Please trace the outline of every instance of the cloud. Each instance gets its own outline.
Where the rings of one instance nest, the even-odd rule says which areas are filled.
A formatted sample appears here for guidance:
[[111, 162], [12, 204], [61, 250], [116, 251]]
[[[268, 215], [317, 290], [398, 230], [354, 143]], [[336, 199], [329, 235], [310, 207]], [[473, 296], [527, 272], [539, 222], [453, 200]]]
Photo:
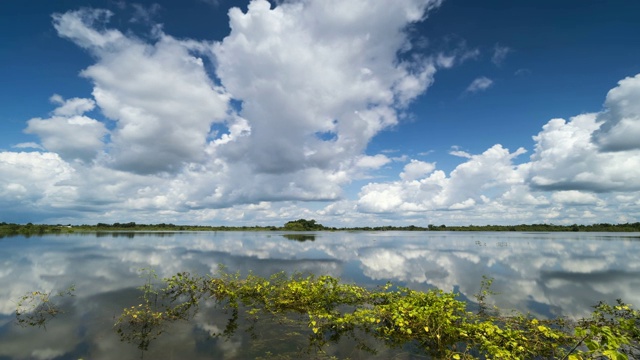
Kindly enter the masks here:
[[[273, 9], [267, 1], [252, 1], [246, 13], [237, 8], [230, 9], [231, 34], [214, 48], [218, 64], [217, 73], [225, 87], [237, 99], [243, 101], [241, 116], [249, 121], [252, 129], [251, 135], [231, 147], [245, 147], [249, 161], [256, 171], [270, 173], [292, 173], [309, 167], [326, 168], [340, 166], [339, 163], [359, 155], [374, 135], [384, 129], [397, 124], [397, 116], [394, 107], [406, 105], [431, 83], [435, 68], [429, 59], [417, 58], [412, 61], [397, 62], [396, 53], [405, 46], [407, 39], [402, 29], [408, 24], [421, 19], [430, 2], [405, 1], [389, 6], [385, 1], [372, 5], [366, 2], [318, 1], [285, 3]], [[331, 140], [320, 139], [314, 135], [320, 132], [334, 134]]]
[[363, 156], [357, 161], [356, 166], [364, 168], [377, 169], [387, 164], [391, 161], [388, 157], [382, 154], [380, 154], [373, 156]]
[[[407, 177], [404, 171], [400, 175], [401, 181], [370, 183], [363, 187], [357, 201], [357, 209], [363, 213], [393, 215], [393, 214], [422, 213], [433, 220], [442, 219], [449, 223], [461, 221], [465, 224], [478, 220], [483, 223], [543, 222], [582, 223], [596, 219], [609, 222], [632, 221], [640, 218], [639, 186], [640, 172], [640, 150], [635, 147], [635, 142], [615, 130], [621, 123], [636, 124], [640, 94], [636, 92], [640, 76], [625, 78], [609, 92], [602, 112], [578, 115], [569, 119], [551, 119], [534, 138], [535, 148], [528, 161], [516, 163], [515, 159], [526, 152], [521, 148], [512, 153], [497, 144], [481, 154], [471, 154], [453, 146], [450, 153], [465, 160], [448, 174], [434, 167], [429, 173], [415, 177]], [[622, 144], [616, 150], [606, 147], [613, 144]], [[633, 128], [626, 128], [633, 134]]]
[[130, 22], [134, 23], [153, 24], [154, 19], [158, 14], [162, 8], [158, 3], [154, 3], [147, 7], [143, 6], [144, 5], [134, 3], [130, 5], [134, 8], [134, 13], [130, 21]]
[[470, 155], [468, 161], [457, 166], [448, 176], [442, 170], [435, 170], [435, 164], [431, 164], [415, 162], [408, 164], [400, 175], [401, 180], [387, 183], [370, 183], [363, 187], [359, 195], [358, 210], [369, 213], [383, 213], [407, 211], [414, 212], [423, 212], [448, 209], [455, 210], [467, 209], [472, 207], [478, 202], [484, 202], [483, 197], [488, 192], [499, 192], [523, 182], [522, 173], [512, 162], [514, 158], [524, 153], [524, 148], [511, 153], [499, 144], [478, 155]]
[[[287, 1], [274, 5], [264, 0], [253, 0], [246, 9], [232, 8], [229, 12], [230, 34], [219, 42], [173, 38], [158, 27], [142, 38], [110, 27], [111, 11], [87, 9], [52, 15], [57, 34], [89, 52], [95, 62], [79, 73], [94, 87], [91, 96], [66, 99], [55, 93], [50, 100], [57, 107], [47, 116], [30, 119], [24, 131], [40, 138], [40, 143], [21, 143], [17, 148], [31, 148], [31, 152], [0, 152], [1, 183], [0, 200], [25, 211], [35, 207], [42, 219], [148, 220], [223, 221], [279, 223], [281, 218], [302, 216], [355, 225], [386, 221], [398, 222], [431, 219], [440, 223], [565, 221], [573, 223], [591, 219], [640, 219], [640, 150], [637, 142], [640, 75], [623, 79], [607, 95], [603, 112], [549, 120], [533, 138], [535, 145], [528, 160], [523, 157], [524, 149], [509, 150], [499, 144], [474, 152], [452, 147], [450, 154], [459, 157], [457, 166], [447, 174], [434, 163], [410, 159], [391, 181], [369, 181], [373, 171], [389, 171], [412, 157], [404, 153], [394, 157], [369, 152], [372, 139], [383, 131], [401, 126], [399, 120], [434, 81], [435, 73], [479, 55], [460, 42], [454, 50], [430, 54], [415, 44], [407, 29], [424, 18], [441, 2], [424, 0], [376, 1]], [[478, 77], [465, 92], [484, 91], [494, 83], [487, 77]], [[348, 184], [368, 180], [356, 197], [345, 194]]]
[[482, 76], [473, 80], [471, 84], [466, 88], [465, 92], [472, 93], [483, 91], [489, 88], [493, 84], [493, 80], [490, 79], [486, 77]]
[[560, 191], [553, 194], [552, 197], [553, 201], [565, 204], [582, 205], [586, 205], [595, 204], [599, 202], [598, 197], [594, 194], [582, 192], [574, 190], [567, 191]]
[[27, 142], [25, 143], [20, 143], [13, 146], [13, 148], [23, 149], [27, 148], [31, 148], [39, 150], [46, 150], [41, 145], [34, 142]]
[[460, 65], [468, 60], [477, 59], [480, 54], [480, 49], [470, 49], [465, 41], [454, 36], [445, 38], [445, 48], [435, 56], [435, 62], [437, 66], [446, 69], [452, 68], [455, 65]]
[[104, 147], [103, 138], [107, 135], [108, 131], [103, 123], [83, 115], [84, 112], [93, 110], [95, 103], [90, 99], [73, 98], [65, 101], [58, 95], [54, 95], [51, 100], [61, 105], [53, 111], [53, 116], [47, 119], [35, 118], [29, 120], [25, 133], [38, 135], [42, 142], [42, 148], [58, 154], [65, 160], [78, 160], [86, 162], [93, 160]]
[[[403, 29], [409, 24], [423, 19], [426, 10], [436, 3], [427, 1], [402, 1], [390, 6], [388, 2], [378, 2], [374, 5], [361, 1], [328, 1], [286, 2], [274, 8], [266, 1], [252, 1], [245, 13], [237, 8], [229, 10], [231, 33], [214, 47], [217, 65], [216, 73], [227, 91], [243, 104], [239, 115], [251, 125], [251, 134], [224, 146], [216, 147], [215, 151], [228, 162], [245, 162], [248, 171], [273, 179], [270, 184], [289, 184], [297, 178], [308, 178], [312, 172], [319, 183], [350, 181], [346, 175], [372, 159], [360, 157], [375, 134], [398, 123], [397, 109], [405, 107], [431, 84], [436, 70], [432, 58], [417, 56], [399, 62], [397, 54], [407, 46], [408, 38]], [[322, 188], [315, 187], [317, 197], [323, 194]], [[328, 196], [338, 195], [333, 188]], [[374, 159], [388, 161], [380, 155]]]
[[92, 81], [95, 101], [105, 115], [116, 122], [116, 127], [112, 132], [108, 152], [113, 167], [135, 173], [148, 174], [163, 172], [178, 172], [187, 162], [203, 162], [207, 138], [212, 123], [224, 121], [227, 113], [228, 96], [208, 77], [202, 58], [195, 55], [205, 52], [206, 44], [199, 44], [189, 41], [180, 41], [159, 32], [155, 44], [147, 44], [136, 38], [128, 37], [116, 30], [97, 30], [95, 22], [105, 22], [112, 15], [108, 11], [84, 9], [54, 16], [54, 26], [60, 35], [89, 50], [97, 59], [97, 63], [80, 72], [82, 76]]
[[103, 147], [102, 138], [106, 135], [107, 131], [104, 124], [85, 116], [74, 116], [72, 117], [54, 117], [46, 119], [35, 118], [28, 121], [28, 126], [25, 131], [27, 134], [37, 134], [41, 139], [44, 148], [58, 154], [65, 159], [72, 160], [76, 159], [87, 162], [91, 161]]
[[473, 156], [472, 155], [465, 151], [462, 150], [461, 151], [459, 146], [455, 146], [454, 144], [449, 152], [449, 154], [455, 156], [465, 158], [470, 158]]
[[[383, 154], [364, 155], [373, 136], [398, 124], [399, 113], [432, 84], [437, 65], [433, 55], [411, 50], [411, 39], [406, 30], [410, 24], [424, 20], [428, 11], [439, 5], [440, 1], [421, 0], [381, 1], [373, 5], [366, 1], [322, 1], [284, 2], [274, 7], [265, 0], [253, 0], [244, 11], [233, 7], [229, 12], [231, 33], [219, 43], [174, 38], [155, 26], [150, 36], [140, 37], [109, 27], [110, 11], [89, 8], [53, 15], [53, 25], [59, 35], [91, 53], [96, 62], [79, 73], [93, 85], [92, 98], [65, 98], [55, 93], [50, 101], [58, 106], [50, 117], [29, 119], [26, 133], [37, 135], [46, 151], [37, 155], [55, 159], [61, 169], [68, 169], [65, 179], [54, 183], [68, 193], [59, 219], [98, 212], [105, 218], [151, 213], [175, 218], [177, 214], [223, 214], [215, 209], [229, 209], [229, 215], [257, 211], [250, 204], [270, 202], [337, 200], [343, 196], [343, 186], [393, 161]], [[18, 181], [4, 195], [15, 198], [22, 190]], [[98, 121], [87, 114], [98, 110], [105, 118]], [[19, 161], [34, 161], [29, 156], [21, 156]]]
[[640, 176], [640, 151], [634, 149], [625, 151], [609, 152], [601, 151], [599, 145], [593, 142], [594, 136], [602, 126], [598, 121], [600, 114], [584, 114], [571, 118], [568, 122], [563, 119], [554, 119], [548, 122], [540, 133], [534, 137], [536, 147], [529, 166], [529, 182], [534, 189], [549, 190], [566, 190], [589, 191], [602, 193], [616, 191], [638, 191], [640, 187], [637, 181]]
[[95, 103], [92, 99], [76, 98], [70, 99], [65, 101], [60, 95], [54, 94], [51, 98], [51, 102], [57, 103], [62, 106], [56, 108], [53, 112], [53, 114], [59, 116], [67, 116], [80, 115], [93, 110], [95, 107]]
[[636, 150], [640, 149], [640, 106], [637, 101], [640, 97], [640, 74], [633, 77], [628, 77], [618, 82], [618, 86], [610, 91], [607, 95], [605, 103], [605, 111], [599, 114], [597, 121], [602, 123], [601, 127], [593, 134], [594, 140], [603, 151], [617, 151]]
[[497, 66], [501, 66], [504, 61], [509, 53], [513, 51], [508, 47], [497, 44], [494, 46], [494, 50], [491, 59], [492, 63]]
[[10, 217], [12, 213], [19, 213], [25, 210], [33, 212], [44, 211], [53, 207], [65, 204], [68, 198], [73, 196], [73, 188], [63, 184], [74, 176], [75, 170], [61, 159], [57, 154], [34, 152], [0, 152], [0, 171], [3, 175], [0, 180], [0, 195], [3, 205], [2, 215], [6, 218]]
[[437, 55], [436, 61], [437, 65], [444, 68], [451, 68], [454, 64], [455, 60], [455, 56], [448, 56], [441, 53]]
[[54, 27], [60, 36], [65, 37], [70, 39], [83, 48], [92, 49], [99, 49], [104, 47], [113, 45], [126, 40], [123, 34], [116, 30], [107, 30], [101, 31], [97, 30], [93, 27], [96, 23], [101, 24], [106, 23], [113, 15], [112, 11], [99, 9], [82, 9], [84, 10], [72, 11], [62, 14], [57, 13], [52, 15]]
[[421, 178], [430, 173], [435, 169], [436, 163], [429, 163], [417, 160], [412, 159], [409, 164], [405, 165], [403, 171], [400, 175], [400, 178], [407, 181], [415, 180]]

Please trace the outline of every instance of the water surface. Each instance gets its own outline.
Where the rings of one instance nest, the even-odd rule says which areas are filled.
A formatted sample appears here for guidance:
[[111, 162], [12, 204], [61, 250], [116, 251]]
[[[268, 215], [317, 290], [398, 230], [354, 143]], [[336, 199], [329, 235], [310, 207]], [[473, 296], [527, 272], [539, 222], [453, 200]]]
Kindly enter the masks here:
[[[188, 232], [184, 233], [120, 233], [20, 236], [0, 239], [0, 359], [89, 359], [138, 358], [141, 354], [134, 344], [122, 343], [112, 328], [115, 318], [124, 308], [138, 302], [137, 288], [145, 281], [138, 276], [141, 268], [153, 268], [161, 278], [183, 271], [204, 275], [215, 272], [221, 263], [230, 271], [253, 272], [264, 277], [280, 271], [333, 275], [347, 282], [372, 287], [391, 281], [417, 289], [438, 288], [459, 293], [461, 299], [473, 299], [483, 275], [495, 278], [493, 290], [500, 293], [489, 300], [502, 308], [528, 312], [540, 317], [565, 316], [575, 317], [586, 316], [599, 300], [612, 301], [619, 298], [636, 305], [640, 304], [640, 233], [390, 232], [330, 232], [308, 233], [260, 232]], [[204, 309], [193, 322], [177, 324], [150, 346], [147, 358], [202, 358], [239, 359], [259, 356], [261, 351], [288, 351], [286, 341], [261, 344], [259, 340], [240, 333], [228, 341], [208, 335], [224, 328], [224, 316]], [[47, 322], [47, 328], [23, 328], [16, 325], [14, 313], [17, 300], [27, 292], [61, 290], [75, 283], [75, 296], [60, 301], [66, 312]], [[354, 352], [346, 343], [328, 350], [337, 356], [366, 359], [371, 355]], [[263, 331], [274, 337], [272, 327]], [[382, 352], [381, 359], [390, 354]]]

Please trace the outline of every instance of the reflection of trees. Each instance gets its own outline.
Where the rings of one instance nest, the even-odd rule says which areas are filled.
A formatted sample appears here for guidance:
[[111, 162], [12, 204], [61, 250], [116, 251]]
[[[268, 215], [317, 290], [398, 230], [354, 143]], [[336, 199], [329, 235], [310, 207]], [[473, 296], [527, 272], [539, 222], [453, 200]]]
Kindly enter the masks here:
[[289, 240], [293, 240], [302, 242], [307, 241], [315, 241], [317, 235], [313, 234], [282, 234], [283, 237]]
[[162, 231], [154, 232], [130, 231], [102, 231], [94, 233], [97, 238], [109, 237], [117, 238], [121, 237], [130, 239], [136, 237], [161, 237], [159, 238], [168, 237], [172, 238], [175, 237], [175, 232], [160, 232]]

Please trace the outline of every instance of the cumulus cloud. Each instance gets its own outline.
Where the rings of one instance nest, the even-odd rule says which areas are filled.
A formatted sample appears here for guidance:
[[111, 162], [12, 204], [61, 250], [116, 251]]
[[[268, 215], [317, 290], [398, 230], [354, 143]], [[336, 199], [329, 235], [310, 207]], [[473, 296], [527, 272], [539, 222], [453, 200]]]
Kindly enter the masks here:
[[61, 105], [53, 111], [53, 116], [47, 119], [35, 118], [28, 121], [25, 132], [29, 134], [35, 134], [39, 136], [42, 142], [42, 147], [47, 150], [59, 154], [64, 160], [79, 160], [90, 163], [104, 147], [103, 139], [108, 132], [104, 124], [96, 120], [82, 115], [86, 112], [93, 110], [95, 103], [90, 99], [73, 98], [65, 101], [58, 95], [54, 95], [51, 100]]
[[593, 134], [594, 139], [603, 151], [617, 151], [636, 150], [640, 149], [640, 106], [638, 100], [640, 97], [640, 74], [633, 77], [628, 77], [618, 82], [618, 86], [610, 91], [607, 95], [605, 103], [605, 111], [598, 116], [598, 121], [602, 123], [601, 127]]
[[472, 93], [483, 91], [489, 88], [493, 84], [493, 80], [490, 79], [486, 77], [482, 76], [473, 80], [471, 84], [466, 88], [465, 92]]
[[379, 154], [374, 156], [364, 156], [359, 159], [356, 164], [358, 167], [374, 169], [377, 169], [385, 165], [391, 161], [388, 157], [382, 154]]
[[472, 154], [454, 146], [449, 154], [466, 159], [448, 174], [437, 169], [416, 177], [409, 177], [402, 171], [400, 181], [381, 183], [370, 183], [362, 188], [357, 203], [358, 210], [369, 213], [385, 213], [418, 212], [431, 219], [443, 218], [448, 221], [512, 223], [517, 222], [562, 222], [567, 223], [591, 221], [585, 219], [599, 219], [614, 222], [637, 220], [640, 216], [638, 197], [640, 173], [640, 150], [636, 146], [636, 137], [627, 137], [624, 131], [634, 134], [634, 125], [638, 120], [638, 87], [640, 76], [625, 78], [607, 94], [604, 111], [599, 113], [583, 114], [568, 119], [551, 119], [533, 139], [536, 145], [528, 161], [517, 163], [515, 159], [526, 152], [521, 148], [512, 153], [498, 144], [480, 154]]
[[[91, 53], [96, 62], [79, 73], [93, 85], [92, 98], [65, 98], [55, 93], [50, 101], [58, 106], [48, 118], [29, 119], [25, 132], [39, 136], [45, 156], [54, 157], [63, 169], [71, 169], [64, 181], [72, 211], [81, 209], [103, 212], [117, 204], [125, 211], [181, 213], [225, 208], [268, 201], [340, 199], [344, 185], [393, 161], [383, 154], [364, 155], [368, 144], [377, 133], [398, 124], [399, 113], [428, 88], [438, 67], [451, 67], [445, 60], [436, 61], [437, 56], [414, 51], [406, 27], [425, 19], [429, 10], [440, 5], [440, 0], [364, 1], [321, 1], [283, 2], [275, 6], [264, 0], [252, 0], [245, 11], [235, 8], [229, 9], [230, 34], [220, 42], [176, 39], [154, 25], [148, 37], [138, 37], [110, 27], [111, 11], [87, 8], [53, 15], [53, 25], [59, 35]], [[149, 23], [158, 9], [137, 7], [139, 18]], [[20, 185], [7, 185], [7, 196], [21, 192]], [[104, 118], [95, 119], [88, 115], [97, 109]]]
[[228, 96], [208, 77], [202, 58], [196, 55], [205, 52], [205, 45], [186, 40], [181, 41], [159, 32], [155, 44], [149, 44], [112, 29], [98, 30], [98, 24], [103, 25], [112, 14], [108, 11], [85, 9], [54, 15], [54, 25], [60, 36], [67, 38], [91, 52], [98, 59], [95, 64], [82, 71], [81, 75], [94, 83], [93, 94], [95, 101], [105, 115], [116, 122], [116, 128], [112, 131], [109, 155], [115, 168], [142, 174], [179, 171], [185, 163], [203, 161], [207, 137], [212, 123], [224, 121], [227, 113]]
[[[265, 0], [252, 0], [246, 9], [229, 9], [230, 34], [219, 42], [176, 39], [155, 25], [146, 38], [110, 27], [111, 11], [87, 9], [52, 15], [57, 34], [86, 50], [96, 62], [79, 73], [93, 85], [92, 96], [66, 99], [55, 93], [50, 100], [57, 106], [49, 115], [28, 120], [25, 132], [38, 136], [41, 143], [23, 143], [16, 146], [33, 152], [0, 152], [1, 181], [0, 200], [19, 206], [59, 210], [59, 218], [90, 217], [117, 221], [136, 213], [139, 219], [184, 219], [279, 222], [282, 217], [308, 216], [333, 222], [370, 223], [379, 219], [377, 213], [391, 220], [434, 219], [449, 223], [474, 221], [527, 222], [601, 218], [634, 219], [640, 216], [640, 170], [639, 121], [640, 75], [623, 79], [607, 95], [603, 112], [550, 120], [533, 139], [536, 144], [528, 160], [522, 147], [512, 151], [498, 144], [478, 153], [453, 147], [450, 152], [461, 162], [448, 174], [433, 163], [411, 159], [390, 182], [368, 182], [355, 198], [345, 198], [344, 187], [356, 180], [371, 179], [372, 171], [388, 171], [411, 156], [369, 153], [368, 144], [381, 132], [398, 126], [411, 103], [429, 88], [438, 69], [450, 68], [480, 54], [463, 43], [450, 51], [431, 54], [413, 42], [407, 27], [425, 19], [431, 9], [441, 4], [435, 0], [364, 1], [285, 1], [274, 5]], [[471, 93], [487, 90], [494, 81], [480, 76], [465, 91]], [[496, 45], [494, 56], [499, 64], [510, 49]], [[331, 201], [318, 211], [299, 201]], [[625, 207], [622, 215], [608, 210]]]
[[[511, 161], [515, 158], [525, 152], [522, 148], [512, 153], [498, 144], [479, 155], [471, 155], [468, 161], [457, 166], [448, 176], [441, 170], [434, 171], [436, 164], [420, 163], [416, 162], [408, 164], [404, 172], [400, 174], [401, 180], [389, 183], [370, 183], [362, 188], [358, 202], [359, 211], [378, 213], [406, 211], [419, 212], [448, 209], [453, 210], [467, 209], [475, 205], [477, 201], [484, 201], [482, 196], [485, 192], [496, 191], [523, 182], [522, 173]], [[409, 171], [416, 168], [423, 171]]]
[[423, 177], [431, 172], [435, 169], [435, 163], [429, 163], [417, 160], [412, 159], [404, 168], [402, 173], [400, 175], [401, 179], [407, 181], [415, 180]]
[[53, 114], [59, 116], [66, 116], [81, 115], [87, 112], [92, 111], [95, 107], [95, 102], [91, 99], [80, 98], [76, 98], [70, 99], [65, 101], [60, 95], [54, 94], [49, 100], [54, 103], [61, 105], [53, 111]]
[[74, 176], [75, 170], [56, 154], [52, 153], [28, 152], [0, 152], [0, 171], [3, 175], [0, 179], [0, 198], [3, 204], [2, 214], [3, 218], [11, 218], [11, 213], [17, 213], [26, 209], [37, 212], [66, 204], [69, 198], [74, 196], [74, 189], [64, 183]]
[[[404, 106], [421, 93], [432, 83], [435, 69], [431, 59], [418, 57], [410, 61], [397, 61], [397, 53], [407, 45], [407, 37], [403, 30], [408, 24], [423, 19], [426, 9], [436, 2], [420, 1], [383, 2], [349, 1], [286, 2], [273, 9], [268, 1], [251, 1], [246, 13], [237, 8], [229, 10], [231, 33], [214, 48], [218, 65], [217, 74], [225, 87], [235, 99], [242, 101], [241, 116], [251, 123], [251, 135], [219, 151], [234, 162], [240, 153], [257, 173], [295, 173], [310, 168], [326, 170], [349, 167], [351, 162], [361, 154], [373, 136], [384, 129], [398, 123], [395, 106]], [[318, 137], [317, 133], [329, 134], [328, 138]]]
[[637, 191], [640, 187], [637, 180], [640, 176], [640, 151], [634, 150], [611, 152], [602, 152], [598, 144], [591, 141], [602, 125], [597, 121], [600, 114], [584, 114], [572, 118], [568, 121], [561, 119], [554, 119], [548, 122], [540, 133], [534, 137], [536, 147], [531, 159], [529, 176], [531, 186], [536, 189], [547, 190], [573, 190], [599, 192], [624, 191]]

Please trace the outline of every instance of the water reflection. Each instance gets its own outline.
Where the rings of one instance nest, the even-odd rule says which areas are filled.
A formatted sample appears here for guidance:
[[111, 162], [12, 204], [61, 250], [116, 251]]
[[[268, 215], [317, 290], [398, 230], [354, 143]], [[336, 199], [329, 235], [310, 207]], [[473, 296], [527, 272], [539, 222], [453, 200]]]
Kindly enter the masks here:
[[282, 234], [282, 238], [283, 237], [289, 240], [293, 240], [302, 242], [307, 241], [315, 241], [317, 235], [313, 234]]
[[[0, 250], [0, 358], [16, 359], [90, 358], [94, 359], [138, 356], [135, 346], [121, 343], [111, 327], [115, 316], [136, 301], [136, 288], [144, 283], [138, 276], [140, 268], [154, 268], [160, 277], [167, 277], [181, 271], [202, 274], [215, 272], [219, 264], [225, 265], [230, 272], [239, 271], [244, 274], [250, 271], [265, 277], [279, 271], [327, 274], [366, 286], [373, 286], [391, 281], [418, 289], [437, 288], [459, 291], [463, 300], [477, 293], [483, 274], [495, 278], [493, 289], [501, 294], [492, 299], [498, 306], [542, 316], [585, 316], [599, 300], [614, 301], [617, 297], [636, 305], [640, 299], [640, 264], [637, 260], [640, 244], [638, 234], [536, 233], [452, 233], [397, 232], [377, 233], [358, 232], [284, 233], [273, 232], [145, 233], [119, 232], [87, 235], [56, 235], [3, 238]], [[242, 351], [252, 339], [241, 333], [229, 341], [209, 338], [208, 334], [224, 329], [221, 317], [210, 310], [203, 311], [193, 323], [180, 323], [149, 349], [151, 358], [156, 354], [163, 358], [211, 358], [212, 354], [222, 358], [241, 358]], [[64, 302], [64, 314], [57, 316], [47, 331], [20, 328], [13, 323], [16, 300], [31, 290], [50, 291], [68, 288], [75, 283], [76, 296]]]

